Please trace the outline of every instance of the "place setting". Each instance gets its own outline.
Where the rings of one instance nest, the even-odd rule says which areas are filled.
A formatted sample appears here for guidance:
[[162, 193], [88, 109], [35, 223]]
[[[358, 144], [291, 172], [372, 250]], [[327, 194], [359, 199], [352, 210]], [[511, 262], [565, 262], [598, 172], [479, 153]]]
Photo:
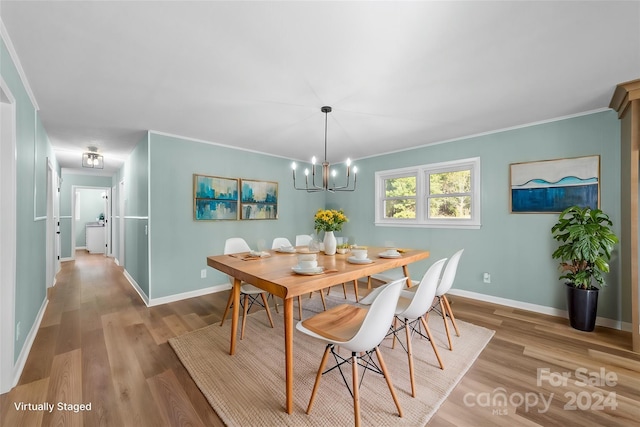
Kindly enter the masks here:
[[297, 274], [306, 275], [314, 275], [321, 274], [325, 272], [325, 268], [322, 266], [318, 266], [317, 257], [317, 253], [307, 253], [303, 254], [299, 254], [297, 258], [298, 258], [298, 263], [296, 266], [292, 267], [292, 271]]
[[351, 256], [347, 258], [347, 262], [354, 264], [368, 264], [374, 261], [368, 258], [368, 252], [367, 248], [355, 247], [351, 249]]
[[398, 249], [394, 248], [388, 248], [388, 249], [378, 254], [379, 258], [400, 258], [402, 255], [400, 251]]
[[277, 251], [275, 252], [286, 254], [293, 254], [297, 252], [296, 248], [294, 246], [290, 246], [284, 245], [274, 250]]

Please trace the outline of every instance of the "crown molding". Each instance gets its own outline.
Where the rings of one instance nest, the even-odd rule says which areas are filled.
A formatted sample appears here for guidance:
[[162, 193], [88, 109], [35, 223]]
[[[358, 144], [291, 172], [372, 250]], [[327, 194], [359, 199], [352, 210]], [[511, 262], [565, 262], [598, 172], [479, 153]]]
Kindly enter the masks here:
[[632, 101], [640, 99], [640, 79], [618, 84], [615, 89], [609, 106], [618, 113], [618, 117], [621, 118], [625, 115], [627, 108]]
[[4, 24], [0, 17], [0, 36], [4, 43], [19, 75], [20, 79], [29, 98], [35, 110], [39, 110], [39, 107], [22, 66], [14, 46], [11, 40]]

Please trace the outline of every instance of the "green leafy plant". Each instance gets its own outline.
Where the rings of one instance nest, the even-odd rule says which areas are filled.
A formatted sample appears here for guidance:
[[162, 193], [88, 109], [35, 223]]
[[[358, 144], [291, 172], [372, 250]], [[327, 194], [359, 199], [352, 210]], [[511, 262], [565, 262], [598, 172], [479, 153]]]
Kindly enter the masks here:
[[551, 229], [553, 238], [562, 244], [552, 253], [553, 259], [560, 259], [561, 279], [565, 279], [576, 288], [593, 289], [592, 283], [593, 279], [602, 287], [606, 286], [603, 274], [609, 272], [609, 262], [614, 246], [619, 241], [617, 237], [611, 230], [612, 223], [608, 215], [599, 209], [582, 208], [578, 206], [571, 206], [563, 211], [559, 216], [558, 221]]

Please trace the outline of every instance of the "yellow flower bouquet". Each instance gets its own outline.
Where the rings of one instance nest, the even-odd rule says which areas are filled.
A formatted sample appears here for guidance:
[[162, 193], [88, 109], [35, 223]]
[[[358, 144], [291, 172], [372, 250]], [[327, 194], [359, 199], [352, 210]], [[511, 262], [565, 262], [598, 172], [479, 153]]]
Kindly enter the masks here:
[[316, 213], [314, 219], [315, 230], [319, 232], [320, 231], [341, 231], [343, 224], [348, 221], [348, 219], [342, 210], [325, 210], [319, 209]]

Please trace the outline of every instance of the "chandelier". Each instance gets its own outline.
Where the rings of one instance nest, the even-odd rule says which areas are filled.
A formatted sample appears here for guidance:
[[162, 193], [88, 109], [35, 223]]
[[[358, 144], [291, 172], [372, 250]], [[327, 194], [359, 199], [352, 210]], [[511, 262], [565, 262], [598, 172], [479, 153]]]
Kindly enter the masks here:
[[88, 168], [103, 169], [104, 167], [103, 156], [98, 154], [96, 147], [88, 147], [88, 152], [83, 153], [82, 158], [82, 166]]
[[[327, 191], [331, 192], [342, 191], [354, 191], [356, 187], [357, 173], [357, 168], [353, 165], [353, 185], [351, 185], [351, 172], [352, 170], [351, 161], [348, 157], [346, 161], [346, 181], [345, 185], [339, 186], [335, 186], [335, 178], [337, 174], [336, 170], [330, 168], [330, 164], [327, 160], [327, 125], [328, 113], [332, 111], [332, 107], [328, 106], [324, 106], [320, 109], [325, 115], [324, 150], [324, 161], [318, 165], [315, 155], [311, 160], [311, 171], [306, 167], [304, 171], [305, 179], [305, 185], [299, 188], [296, 183], [297, 165], [294, 161], [292, 164], [293, 176], [293, 185], [296, 190], [303, 190], [308, 192]], [[316, 183], [316, 175], [320, 176], [321, 182]], [[308, 177], [311, 172], [311, 179]]]

